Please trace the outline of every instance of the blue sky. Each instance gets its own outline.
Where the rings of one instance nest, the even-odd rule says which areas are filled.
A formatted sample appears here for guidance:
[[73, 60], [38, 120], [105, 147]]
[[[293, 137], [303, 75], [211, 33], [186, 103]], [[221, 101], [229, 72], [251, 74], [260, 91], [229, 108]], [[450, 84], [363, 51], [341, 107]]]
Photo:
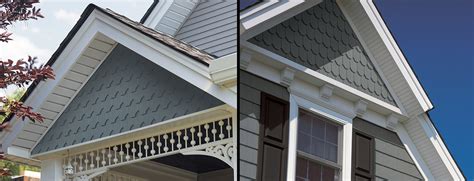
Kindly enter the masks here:
[[435, 125], [444, 139], [447, 146], [462, 169], [468, 180], [474, 179], [474, 118], [472, 114], [474, 109], [474, 1], [468, 0], [452, 0], [448, 1], [438, 0], [423, 1], [419, 0], [377, 0], [376, 5], [405, 55], [424, 87], [435, 107], [429, 113]]
[[[43, 63], [47, 62], [52, 54], [57, 48], [62, 40], [63, 40], [79, 18], [83, 11], [90, 2], [104, 8], [109, 8], [134, 20], [139, 21], [153, 1], [151, 0], [97, 0], [93, 1], [77, 0], [41, 0], [36, 6], [42, 9], [42, 14], [46, 17], [36, 21], [32, 20], [24, 22], [17, 22], [7, 30], [13, 33], [12, 37], [14, 40], [7, 43], [2, 43], [0, 51], [0, 59], [5, 60], [8, 58], [15, 59], [24, 58], [28, 55], [37, 56], [39, 63]], [[5, 94], [9, 94], [15, 88], [11, 86], [8, 90], [0, 91], [0, 95]]]

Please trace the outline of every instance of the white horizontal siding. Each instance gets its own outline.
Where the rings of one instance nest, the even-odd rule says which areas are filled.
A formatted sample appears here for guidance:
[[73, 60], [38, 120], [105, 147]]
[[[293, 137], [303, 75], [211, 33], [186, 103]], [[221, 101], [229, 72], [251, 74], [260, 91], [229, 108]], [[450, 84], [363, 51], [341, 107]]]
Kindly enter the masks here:
[[115, 42], [109, 38], [99, 34], [95, 38], [89, 45], [83, 53], [83, 55], [72, 66], [68, 73], [63, 77], [55, 77], [61, 80], [42, 104], [36, 111], [45, 117], [44, 121], [35, 123], [29, 122], [25, 124], [22, 131], [14, 141], [12, 145], [27, 149], [31, 149], [52, 124], [54, 121], [61, 113], [74, 96], [91, 75], [98, 66], [106, 57], [113, 47]]
[[237, 0], [227, 0], [225, 1], [201, 1], [195, 8], [178, 31], [175, 37], [209, 53], [220, 57], [237, 51]]
[[183, 0], [174, 0], [155, 28], [155, 30], [162, 32], [169, 35], [174, 36], [186, 20], [189, 15], [191, 14], [197, 3], [197, 1]]

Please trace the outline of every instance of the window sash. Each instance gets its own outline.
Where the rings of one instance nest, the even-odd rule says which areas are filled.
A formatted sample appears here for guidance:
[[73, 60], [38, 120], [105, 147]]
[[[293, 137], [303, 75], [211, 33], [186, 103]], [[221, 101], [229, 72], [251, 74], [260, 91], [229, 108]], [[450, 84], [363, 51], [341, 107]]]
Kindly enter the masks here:
[[311, 161], [319, 163], [325, 166], [327, 166], [333, 168], [337, 170], [341, 170], [342, 169], [342, 165], [333, 162], [317, 156], [315, 156], [311, 154], [307, 153], [303, 151], [297, 150], [297, 156], [300, 157], [307, 159]]
[[[296, 142], [297, 148], [296, 146], [297, 155], [298, 155], [323, 163], [329, 163], [331, 164], [327, 166], [330, 166], [341, 169], [342, 167], [341, 163], [342, 161], [343, 138], [342, 134], [343, 126], [338, 123], [335, 122], [321, 116], [316, 113], [307, 110], [303, 108], [299, 107], [298, 110], [299, 114], [298, 115], [298, 126], [300, 126], [301, 126], [301, 112], [302, 112], [307, 115], [317, 117], [322, 121], [326, 123], [336, 125], [338, 129], [337, 132], [337, 145], [327, 141], [328, 140], [321, 140], [322, 139], [316, 137], [316, 139], [323, 141], [326, 145], [326, 143], [334, 145], [338, 146], [337, 147], [337, 157], [336, 162], [314, 155], [311, 154], [301, 150], [298, 147], [298, 142], [297, 144]], [[300, 132], [300, 128], [298, 127], [297, 132], [297, 137]], [[309, 135], [311, 140], [312, 136], [313, 135]], [[297, 142], [299, 141], [299, 138], [297, 138]], [[305, 134], [307, 133], [302, 133]]]

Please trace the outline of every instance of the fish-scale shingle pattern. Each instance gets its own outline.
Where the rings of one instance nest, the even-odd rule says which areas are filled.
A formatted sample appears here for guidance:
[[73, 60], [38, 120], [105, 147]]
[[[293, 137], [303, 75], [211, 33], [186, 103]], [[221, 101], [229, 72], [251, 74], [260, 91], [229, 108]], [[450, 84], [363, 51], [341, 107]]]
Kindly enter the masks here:
[[326, 0], [321, 3], [291, 18], [252, 38], [250, 42], [311, 69], [333, 78], [348, 85], [368, 94], [378, 98], [392, 105], [396, 105], [386, 86], [378, 74], [354, 32], [336, 3], [335, 0]]
[[222, 102], [198, 88], [134, 52], [119, 44], [111, 53], [80, 91], [31, 153], [35, 154], [57, 149], [116, 134], [153, 124], [223, 104]]

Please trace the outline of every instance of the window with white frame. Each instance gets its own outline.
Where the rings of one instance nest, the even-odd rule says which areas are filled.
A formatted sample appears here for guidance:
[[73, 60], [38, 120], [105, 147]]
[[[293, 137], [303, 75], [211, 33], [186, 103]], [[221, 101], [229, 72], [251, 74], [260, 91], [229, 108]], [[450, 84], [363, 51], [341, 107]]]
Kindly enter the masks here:
[[342, 126], [322, 117], [304, 110], [299, 110], [298, 123], [297, 153], [296, 174], [296, 181], [320, 181], [339, 180], [341, 169], [342, 167], [340, 163], [341, 137]]

